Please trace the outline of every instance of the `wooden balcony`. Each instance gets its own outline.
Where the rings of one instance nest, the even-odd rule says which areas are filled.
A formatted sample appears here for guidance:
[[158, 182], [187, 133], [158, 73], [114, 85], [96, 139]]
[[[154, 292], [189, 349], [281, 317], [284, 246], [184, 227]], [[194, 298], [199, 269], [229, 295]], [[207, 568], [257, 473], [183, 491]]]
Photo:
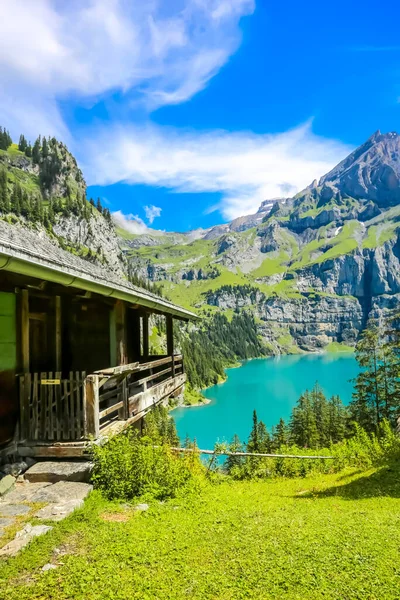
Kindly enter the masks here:
[[149, 357], [145, 362], [139, 362], [106, 369], [87, 375], [83, 372], [71, 372], [68, 377], [59, 372], [28, 373], [19, 376], [20, 418], [19, 422], [18, 451], [22, 456], [63, 457], [82, 456], [87, 449], [89, 441], [112, 435], [141, 420], [152, 407], [180, 393], [186, 380], [181, 355]]

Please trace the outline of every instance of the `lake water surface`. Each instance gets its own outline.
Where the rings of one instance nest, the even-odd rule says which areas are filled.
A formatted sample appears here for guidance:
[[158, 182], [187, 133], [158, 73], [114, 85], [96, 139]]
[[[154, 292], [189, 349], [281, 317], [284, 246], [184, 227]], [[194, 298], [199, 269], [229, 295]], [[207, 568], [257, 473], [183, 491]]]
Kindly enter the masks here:
[[313, 354], [298, 356], [284, 356], [275, 358], [257, 359], [245, 362], [242, 367], [227, 370], [228, 378], [226, 382], [209, 388], [202, 393], [211, 400], [211, 404], [198, 407], [180, 408], [173, 411], [179, 435], [183, 440], [187, 434], [191, 439], [196, 438], [199, 447], [212, 449], [216, 441], [229, 441], [236, 432], [242, 441], [247, 440], [252, 424], [252, 412], [256, 408], [259, 418], [263, 420], [269, 429], [279, 421], [280, 417], [288, 419], [292, 408], [301, 394], [307, 389], [311, 389], [317, 380], [327, 397], [338, 394], [346, 405], [351, 399], [353, 385], [349, 380], [355, 377], [359, 371], [357, 363], [352, 354]]

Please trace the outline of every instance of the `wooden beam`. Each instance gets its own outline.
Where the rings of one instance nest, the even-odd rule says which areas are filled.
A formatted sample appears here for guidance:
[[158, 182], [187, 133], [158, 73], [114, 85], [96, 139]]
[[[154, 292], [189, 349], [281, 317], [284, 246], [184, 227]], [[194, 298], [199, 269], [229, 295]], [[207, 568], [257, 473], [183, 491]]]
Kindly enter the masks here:
[[55, 353], [56, 371], [62, 371], [62, 326], [61, 303], [61, 296], [55, 296]]
[[29, 291], [26, 289], [22, 289], [21, 292], [21, 363], [22, 371], [25, 373], [29, 372], [30, 365], [29, 346]]
[[167, 353], [169, 356], [173, 356], [174, 352], [173, 330], [173, 319], [171, 315], [166, 315], [166, 321], [167, 343]]
[[110, 363], [113, 367], [117, 365], [117, 343], [116, 320], [116, 310], [115, 305], [110, 311], [110, 324], [109, 322], [110, 330]]
[[116, 356], [116, 365], [124, 365], [128, 363], [127, 341], [126, 336], [126, 306], [124, 302], [118, 299], [115, 305], [116, 323], [116, 339], [117, 343]]
[[148, 361], [149, 353], [149, 316], [146, 312], [142, 317], [143, 331], [143, 358]]

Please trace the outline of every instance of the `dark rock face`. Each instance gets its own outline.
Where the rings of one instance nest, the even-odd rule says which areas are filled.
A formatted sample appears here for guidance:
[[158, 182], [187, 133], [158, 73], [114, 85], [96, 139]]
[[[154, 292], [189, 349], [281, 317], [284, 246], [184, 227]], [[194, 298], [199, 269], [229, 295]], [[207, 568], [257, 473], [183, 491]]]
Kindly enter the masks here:
[[378, 131], [361, 146], [320, 180], [319, 185], [323, 187], [327, 184], [354, 198], [372, 200], [380, 207], [388, 207], [400, 202], [400, 137], [396, 132], [382, 134]]

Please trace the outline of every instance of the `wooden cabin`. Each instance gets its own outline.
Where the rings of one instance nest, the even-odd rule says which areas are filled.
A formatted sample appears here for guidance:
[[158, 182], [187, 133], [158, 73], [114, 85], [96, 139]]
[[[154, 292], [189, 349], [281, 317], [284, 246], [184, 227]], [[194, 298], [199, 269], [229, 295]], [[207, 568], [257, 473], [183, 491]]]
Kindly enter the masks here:
[[[21, 456], [79, 456], [85, 453], [89, 441], [106, 436], [140, 420], [152, 406], [179, 394], [182, 390], [186, 379], [182, 356], [174, 352], [173, 324], [175, 319], [186, 321], [198, 318], [194, 314], [124, 280], [107, 268], [102, 268], [63, 250], [45, 236], [0, 221], [0, 447], [5, 452], [16, 452]], [[162, 355], [150, 355], [149, 338], [149, 318], [153, 313], [165, 320], [166, 348]]]

